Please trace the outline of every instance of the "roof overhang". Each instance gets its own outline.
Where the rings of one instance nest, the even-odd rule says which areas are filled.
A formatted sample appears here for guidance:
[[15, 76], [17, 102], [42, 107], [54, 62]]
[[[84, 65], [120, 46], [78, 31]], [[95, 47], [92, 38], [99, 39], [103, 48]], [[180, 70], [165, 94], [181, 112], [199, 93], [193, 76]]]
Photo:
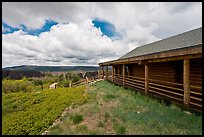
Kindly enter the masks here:
[[[99, 63], [99, 66], [115, 65], [119, 64], [123, 64], [140, 63], [142, 61], [151, 62], [155, 62], [155, 60], [162, 59], [167, 59], [172, 60], [170, 59], [174, 58], [174, 60], [178, 60], [186, 57], [187, 56], [192, 55], [192, 57], [202, 57], [202, 44], [198, 44], [200, 45], [191, 46], [191, 47], [184, 48], [173, 50], [162, 52], [156, 53], [145, 55], [139, 56], [123, 59], [119, 59], [106, 62]], [[178, 58], [175, 58], [176, 57]]]

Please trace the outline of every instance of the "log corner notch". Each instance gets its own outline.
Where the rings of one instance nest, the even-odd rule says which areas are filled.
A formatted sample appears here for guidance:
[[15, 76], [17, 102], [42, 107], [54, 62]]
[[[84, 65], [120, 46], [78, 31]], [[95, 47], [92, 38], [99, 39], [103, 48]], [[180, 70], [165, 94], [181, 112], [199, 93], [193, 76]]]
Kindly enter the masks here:
[[184, 59], [183, 62], [183, 81], [184, 95], [183, 102], [184, 100], [184, 105], [185, 107], [189, 107], [190, 99], [190, 59]]

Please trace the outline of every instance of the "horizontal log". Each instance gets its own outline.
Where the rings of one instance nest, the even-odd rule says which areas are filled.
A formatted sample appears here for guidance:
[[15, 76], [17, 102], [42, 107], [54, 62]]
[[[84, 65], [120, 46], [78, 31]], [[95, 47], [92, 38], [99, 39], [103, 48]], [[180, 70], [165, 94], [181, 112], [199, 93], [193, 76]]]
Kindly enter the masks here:
[[[200, 82], [194, 81], [191, 80], [190, 82], [190, 86], [191, 85], [195, 86], [202, 87], [202, 79]], [[202, 89], [203, 88], [201, 88], [201, 89]]]
[[190, 105], [194, 105], [202, 108], [202, 104], [197, 104], [193, 102], [190, 102]]
[[122, 78], [116, 77], [114, 78], [117, 79], [122, 80]]
[[161, 69], [157, 69], [159, 70], [151, 70], [150, 72], [153, 74], [175, 74], [175, 71], [169, 71]]
[[192, 77], [191, 75], [190, 80], [191, 81], [202, 81], [202, 77]]
[[[168, 81], [168, 82], [173, 82], [174, 83], [176, 81], [175, 78], [173, 79], [173, 78], [161, 78], [161, 77], [152, 77], [150, 76], [150, 79], [159, 79], [160, 81]], [[171, 86], [176, 86], [169, 83], [167, 83], [167, 84], [165, 83], [167, 85], [168, 84], [168, 85], [171, 85]], [[157, 83], [161, 83], [161, 82], [157, 82]], [[155, 83], [156, 83], [156, 82]]]
[[115, 78], [115, 81], [122, 81], [122, 79]]
[[176, 70], [172, 67], [173, 68], [163, 68], [162, 66], [158, 68], [152, 68], [150, 65], [150, 72], [155, 73], [159, 72], [160, 71], [164, 73], [175, 73]]
[[142, 86], [142, 87], [146, 85], [142, 84], [134, 82], [133, 82], [126, 80], [125, 83], [130, 83], [134, 85]]
[[127, 76], [129, 75], [125, 76], [128, 77], [138, 79], [144, 80], [145, 78], [134, 76], [129, 76], [131, 75]]
[[134, 81], [136, 82], [145, 83], [144, 81], [133, 79], [125, 77], [127, 78], [124, 79]]
[[193, 80], [202, 81], [202, 77], [192, 77], [191, 75], [190, 79]]
[[137, 86], [144, 88], [144, 86], [137, 84], [133, 83], [135, 84], [133, 84], [129, 82], [124, 83], [127, 84], [134, 86], [135, 86], [139, 87]]
[[158, 82], [162, 83], [175, 85], [182, 86], [184, 85], [180, 83], [170, 82], [164, 81], [152, 79], [149, 79], [149, 81], [154, 82]]
[[182, 101], [184, 100], [182, 99], [176, 98], [162, 93], [149, 89], [150, 92], [158, 94], [171, 98], [175, 100]]
[[115, 79], [119, 80], [123, 80], [121, 78], [115, 77]]
[[[159, 75], [154, 75], [150, 74], [150, 78], [153, 79], [157, 79], [167, 81], [168, 79], [168, 81], [172, 80], [170, 81], [175, 81], [175, 75], [170, 74], [166, 74], [166, 75], [167, 76], [162, 75], [158, 76]], [[170, 75], [169, 78], [167, 75]]]
[[202, 85], [202, 81], [190, 81], [190, 83], [193, 83], [190, 85]]
[[122, 79], [116, 78], [115, 79], [115, 80], [122, 81]]
[[198, 101], [202, 101], [202, 98], [198, 98], [191, 96], [190, 97], [190, 98]]
[[191, 88], [202, 89], [202, 87], [190, 85]]
[[120, 77], [124, 77], [121, 75], [115, 75], [113, 76]]
[[131, 83], [126, 83], [125, 85], [136, 88], [142, 89], [144, 91], [145, 88], [134, 85], [129, 84]]
[[149, 88], [151, 88], [162, 91], [172, 94], [178, 95], [183, 97], [183, 94], [177, 93], [170, 91], [159, 88], [153, 87], [154, 86], [149, 86]]
[[122, 81], [122, 79], [115, 78], [115, 81]]
[[175, 79], [175, 74], [171, 73], [165, 74], [159, 73], [161, 74], [150, 74], [151, 77], [157, 77], [170, 78]]
[[154, 83], [150, 82], [148, 83], [151, 85], [153, 85], [162, 87], [171, 89], [178, 90], [183, 92], [183, 89], [172, 87], [164, 85]]
[[116, 80], [121, 81], [122, 81], [122, 79], [116, 78], [115, 77]]
[[174, 67], [174, 63], [173, 65], [172, 62], [165, 63], [161, 62], [162, 63], [154, 63], [150, 64], [150, 66], [152, 69], [157, 68], [155, 69], [167, 68], [165, 69], [173, 68]]
[[190, 91], [190, 94], [202, 95], [202, 92], [198, 92]]
[[162, 78], [154, 77], [150, 77], [150, 79], [159, 79], [160, 81], [164, 81], [164, 82], [155, 82], [153, 83], [158, 83], [167, 85], [172, 86], [177, 86], [169, 83], [164, 83], [166, 81], [171, 82], [173, 82], [174, 84], [175, 80], [176, 79], [172, 79], [168, 78], [170, 79], [166, 78]]
[[115, 76], [113, 77], [122, 78], [122, 76], [113, 75]]

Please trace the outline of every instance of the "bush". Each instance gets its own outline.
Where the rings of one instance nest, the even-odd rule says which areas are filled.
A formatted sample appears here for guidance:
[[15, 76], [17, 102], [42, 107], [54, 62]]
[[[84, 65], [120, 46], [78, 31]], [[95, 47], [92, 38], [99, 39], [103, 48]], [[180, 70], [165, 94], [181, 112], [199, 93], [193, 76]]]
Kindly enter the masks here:
[[83, 118], [83, 116], [81, 115], [76, 114], [78, 115], [72, 115], [70, 118], [71, 122], [72, 120], [74, 124], [78, 124], [78, 123], [82, 122]]
[[32, 88], [33, 85], [31, 81], [17, 80], [3, 80], [2, 83], [2, 91], [3, 93], [18, 92], [22, 91], [25, 92], [30, 92]]
[[[81, 87], [73, 88], [69, 88], [67, 89], [63, 88], [59, 88], [55, 90], [46, 90], [42, 92], [37, 94], [35, 93], [23, 93], [23, 92], [8, 94], [3, 94], [2, 101], [2, 134], [5, 135], [35, 135], [40, 134], [51, 125], [56, 118], [58, 118], [64, 109], [72, 104], [72, 103], [77, 104], [83, 104], [84, 100], [88, 99], [86, 98], [88, 97], [84, 96], [83, 95], [85, 88], [85, 86], [79, 86]], [[84, 117], [80, 116], [74, 116], [73, 119], [76, 123], [82, 121]], [[56, 92], [56, 90], [58, 91], [60, 92]]]
[[33, 79], [33, 84], [36, 86], [43, 85], [43, 81], [38, 79], [34, 80]]
[[69, 87], [69, 85], [70, 81], [68, 80], [63, 80], [58, 83], [59, 87]]
[[74, 74], [73, 74], [71, 78], [72, 80], [72, 82], [76, 82], [80, 80], [78, 79], [80, 79], [78, 75]]
[[58, 78], [60, 82], [61, 81], [64, 80], [64, 75], [62, 74], [60, 74]]
[[65, 74], [66, 79], [71, 80], [73, 83], [79, 81], [80, 78], [79, 77], [77, 74], [68, 72], [68, 73]]

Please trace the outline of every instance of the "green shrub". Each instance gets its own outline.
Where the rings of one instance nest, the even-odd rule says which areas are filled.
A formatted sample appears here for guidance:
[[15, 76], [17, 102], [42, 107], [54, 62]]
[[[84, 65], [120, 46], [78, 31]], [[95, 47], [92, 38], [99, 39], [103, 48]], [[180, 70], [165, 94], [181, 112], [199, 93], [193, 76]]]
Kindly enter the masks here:
[[75, 82], [79, 81], [80, 78], [79, 77], [77, 74], [68, 72], [68, 73], [65, 74], [65, 78], [68, 80], [72, 80], [70, 81]]
[[33, 80], [33, 84], [36, 86], [43, 85], [43, 81], [39, 79], [35, 79], [37, 80]]
[[32, 88], [33, 85], [31, 81], [17, 80], [3, 80], [2, 83], [2, 91], [3, 93], [18, 92], [22, 91], [23, 92], [31, 92]]
[[[56, 118], [58, 118], [64, 109], [72, 104], [83, 104], [86, 99], [87, 101], [87, 97], [83, 95], [85, 88], [85, 86], [79, 86], [81, 87], [73, 88], [59, 88], [55, 90], [46, 90], [42, 92], [38, 93], [33, 92], [29, 93], [23, 93], [23, 92], [3, 94], [2, 99], [2, 134], [5, 135], [36, 135], [40, 134], [51, 125]], [[73, 118], [76, 123], [82, 121], [83, 117], [81, 116], [77, 116]]]
[[58, 83], [59, 87], [69, 87], [69, 85], [70, 81], [68, 80], [63, 80]]
[[79, 75], [73, 74], [71, 78], [72, 80], [72, 82], [76, 82], [79, 81], [80, 78], [77, 76]]
[[58, 77], [59, 81], [65, 80], [64, 79], [64, 75], [62, 74], [61, 73]]
[[83, 116], [81, 115], [75, 114], [77, 115], [72, 115], [70, 118], [71, 122], [72, 120], [74, 124], [77, 124], [83, 121]]

